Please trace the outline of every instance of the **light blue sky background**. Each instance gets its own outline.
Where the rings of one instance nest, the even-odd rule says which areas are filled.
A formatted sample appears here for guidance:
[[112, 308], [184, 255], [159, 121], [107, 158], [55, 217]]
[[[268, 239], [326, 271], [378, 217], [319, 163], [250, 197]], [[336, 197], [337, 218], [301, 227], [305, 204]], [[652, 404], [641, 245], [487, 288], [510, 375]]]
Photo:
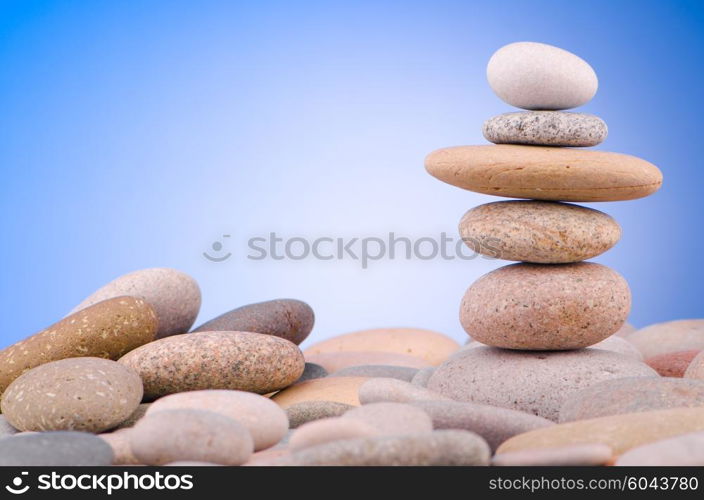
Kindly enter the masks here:
[[[119, 275], [138, 268], [165, 266], [184, 270], [199, 280], [205, 298], [199, 322], [238, 305], [284, 296], [307, 300], [318, 313], [314, 339], [361, 328], [401, 325], [432, 328], [462, 339], [457, 306], [468, 285], [501, 261], [381, 261], [364, 270], [352, 261], [248, 261], [246, 239], [274, 231], [284, 236], [382, 236], [391, 231], [411, 237], [455, 233], [458, 220], [469, 207], [497, 199], [449, 187], [424, 173], [423, 157], [442, 146], [485, 143], [480, 132], [483, 119], [512, 109], [494, 96], [485, 80], [485, 66], [493, 51], [508, 42], [530, 40], [555, 44], [579, 54], [594, 66], [601, 84], [595, 99], [582, 109], [605, 118], [611, 133], [601, 149], [640, 155], [661, 167], [666, 178], [662, 191], [642, 201], [593, 205], [615, 216], [625, 230], [621, 243], [598, 261], [616, 268], [630, 281], [635, 299], [631, 320], [638, 326], [671, 319], [702, 316], [702, 200], [704, 13], [701, 2], [668, 1], [324, 2], [176, 2], [0, 1], [0, 227], [2, 231], [0, 341], [7, 345], [56, 321], [93, 290]], [[221, 264], [206, 261], [201, 254], [223, 234], [232, 234], [227, 246], [235, 255]]]

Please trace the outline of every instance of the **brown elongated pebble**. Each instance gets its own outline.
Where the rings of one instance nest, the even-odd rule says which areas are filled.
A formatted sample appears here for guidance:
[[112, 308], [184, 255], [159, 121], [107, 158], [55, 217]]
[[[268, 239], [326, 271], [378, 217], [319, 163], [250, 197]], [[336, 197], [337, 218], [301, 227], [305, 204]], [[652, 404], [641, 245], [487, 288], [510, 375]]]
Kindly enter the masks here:
[[331, 374], [330, 377], [347, 376], [381, 377], [394, 378], [410, 382], [418, 371], [418, 369], [410, 367], [387, 365], [358, 365], [344, 368]]
[[683, 375], [684, 378], [691, 379], [704, 379], [704, 351], [702, 351], [693, 359]]
[[420, 369], [431, 366], [427, 361], [419, 357], [391, 352], [367, 351], [343, 351], [339, 352], [325, 352], [317, 354], [305, 354], [306, 362], [317, 364], [321, 366], [331, 374], [349, 367], [363, 365], [379, 365], [402, 366]]
[[121, 358], [119, 362], [137, 371], [142, 379], [144, 386], [144, 398], [149, 400], [173, 393], [209, 389], [222, 389], [239, 390], [264, 394], [281, 389], [295, 382], [302, 374], [304, 367], [303, 355], [295, 344], [277, 337], [249, 332], [200, 332], [163, 338], [134, 350]]
[[514, 145], [463, 146], [440, 149], [429, 154], [425, 160], [426, 170], [433, 176], [446, 183], [475, 192], [498, 196], [553, 201], [589, 202], [631, 200], [647, 196], [658, 190], [662, 184], [662, 174], [656, 166], [640, 158], [618, 153], [557, 147]]
[[477, 347], [456, 355], [438, 368], [428, 382], [428, 389], [457, 401], [485, 404], [522, 411], [557, 421], [560, 409], [568, 397], [573, 393], [602, 381], [627, 377], [651, 377], [657, 375], [653, 369], [631, 357], [598, 349], [588, 349], [550, 352], [546, 351], [527, 352], [485, 347]]
[[297, 383], [279, 392], [270, 399], [275, 402], [285, 409], [299, 403], [313, 401], [332, 401], [358, 407], [360, 403], [358, 395], [359, 386], [367, 380], [370, 380], [366, 377], [327, 377], [325, 378], [309, 380], [304, 382]]
[[108, 443], [112, 449], [114, 454], [113, 465], [137, 465], [141, 463], [133, 455], [127, 434], [131, 429], [123, 429], [108, 433], [97, 435]]
[[530, 449], [513, 452], [509, 452], [496, 455], [492, 458], [491, 465], [498, 466], [599, 466], [608, 464], [613, 457], [613, 453], [610, 447], [603, 444], [596, 443], [594, 444], [583, 444], [571, 445], [549, 448]]
[[253, 452], [253, 441], [246, 427], [238, 422], [220, 414], [201, 410], [164, 410], [145, 417], [138, 422], [127, 434], [133, 454], [140, 463], [147, 465], [161, 465], [172, 462], [185, 460], [230, 465], [239, 465], [247, 461]]
[[253, 439], [255, 452], [276, 445], [286, 434], [289, 427], [287, 415], [276, 403], [265, 397], [249, 392], [226, 390], [202, 390], [178, 393], [166, 396], [155, 401], [147, 411], [147, 416], [166, 410], [188, 409], [205, 410], [223, 415], [239, 422], [248, 429]]
[[567, 398], [560, 410], [559, 421], [566, 422], [622, 414], [683, 407], [704, 407], [704, 381], [662, 377], [630, 377], [604, 381], [574, 393]]
[[334, 441], [376, 436], [383, 433], [376, 427], [367, 422], [356, 419], [345, 419], [337, 417], [317, 420], [301, 425], [293, 434], [289, 442], [289, 449], [294, 452], [313, 446], [315, 446]]
[[663, 377], [673, 377], [682, 378], [694, 358], [702, 351], [698, 350], [683, 351], [661, 354], [646, 359], [643, 361], [655, 370]]
[[352, 409], [339, 418], [344, 419], [355, 419], [366, 423], [377, 429], [382, 434], [388, 435], [397, 434], [409, 434], [433, 431], [433, 422], [426, 412], [412, 405], [392, 402], [380, 402], [365, 405]]
[[612, 269], [596, 263], [581, 262], [572, 264], [547, 265], [522, 263], [505, 266], [483, 276], [470, 286], [461, 303], [460, 319], [465, 330], [475, 340], [488, 345], [510, 349], [531, 350], [567, 350], [590, 346], [601, 341], [615, 333], [626, 320], [631, 306], [631, 294], [625, 279]]
[[435, 371], [435, 367], [428, 367], [430, 368], [419, 369], [411, 380], [411, 384], [416, 385], [422, 387], [426, 387], [429, 379]]
[[3, 414], [12, 426], [23, 431], [50, 431], [73, 430], [92, 432], [101, 432], [112, 428], [127, 419], [136, 409], [142, 398], [142, 383], [136, 372], [114, 361], [98, 358], [87, 357], [83, 358], [72, 358], [46, 363], [26, 372], [11, 383], [3, 394], [1, 405]]
[[480, 404], [437, 400], [439, 401], [418, 401], [411, 404], [427, 413], [431, 417], [434, 429], [454, 429], [471, 431], [481, 436], [486, 440], [492, 451], [512, 436], [536, 429], [556, 425], [552, 421], [524, 412]]
[[304, 401], [285, 408], [288, 417], [290, 429], [295, 429], [306, 423], [324, 418], [337, 417], [343, 415], [346, 411], [356, 407], [351, 405], [334, 401]]
[[663, 354], [695, 350], [704, 350], [704, 319], [685, 319], [653, 324], [636, 331], [628, 336], [627, 340], [636, 346], [646, 359]]
[[529, 449], [557, 447], [575, 444], [586, 444], [601, 443], [611, 447], [615, 455], [620, 455], [628, 450], [642, 445], [685, 433], [704, 431], [704, 408], [678, 408], [610, 416], [559, 424], [554, 426], [535, 430], [512, 437], [500, 446], [496, 453], [503, 453]]
[[8, 385], [24, 372], [42, 364], [67, 358], [86, 357], [97, 357], [111, 359], [117, 359], [126, 353], [153, 340], [157, 329], [157, 320], [153, 308], [141, 299], [130, 297], [118, 297], [95, 304], [68, 317], [32, 336], [0, 351], [0, 393], [4, 392]]
[[199, 312], [201, 303], [201, 294], [198, 284], [192, 277], [178, 270], [166, 268], [151, 268], [136, 271], [120, 276], [98, 290], [88, 297], [72, 310], [71, 314], [104, 300], [122, 296], [130, 296], [143, 299], [153, 307], [158, 320], [157, 338], [188, 332]]
[[371, 378], [359, 386], [359, 399], [362, 404], [367, 404], [383, 402], [409, 403], [419, 401], [450, 400], [450, 398], [429, 389], [396, 379], [386, 378]]
[[132, 413], [128, 418], [115, 427], [113, 431], [129, 428], [133, 427], [137, 421], [143, 417], [146, 413], [151, 404], [152, 403], [141, 403]]
[[312, 361], [311, 356], [325, 353], [354, 351], [359, 352], [380, 351], [386, 353], [394, 353], [415, 358], [421, 358], [427, 362], [424, 366], [413, 364], [404, 365], [400, 363], [386, 363], [380, 360], [361, 360], [355, 364], [391, 364], [405, 366], [421, 367], [439, 364], [459, 348], [459, 344], [446, 335], [431, 330], [412, 328], [381, 328], [354, 332], [333, 337], [314, 344], [305, 350], [306, 359]]
[[656, 441], [633, 448], [620, 456], [615, 463], [616, 466], [704, 466], [704, 432], [697, 432], [674, 436], [663, 440]]
[[193, 332], [208, 331], [240, 331], [253, 332], [276, 336], [290, 341], [297, 345], [307, 338], [314, 326], [314, 313], [311, 307], [304, 302], [293, 299], [278, 299], [269, 301], [246, 305], [227, 312], [197, 327]]
[[423, 433], [395, 436], [384, 436], [336, 441], [304, 449], [280, 460], [277, 465], [310, 466], [453, 466], [488, 465], [490, 458], [490, 451], [485, 441], [478, 435], [465, 431], [446, 430]]
[[606, 252], [618, 242], [621, 236], [621, 228], [613, 218], [602, 212], [589, 208], [571, 204], [545, 201], [531, 201], [514, 200], [489, 203], [470, 209], [460, 221], [459, 231], [465, 244], [476, 253], [504, 260], [551, 264], [577, 262], [589, 259]]

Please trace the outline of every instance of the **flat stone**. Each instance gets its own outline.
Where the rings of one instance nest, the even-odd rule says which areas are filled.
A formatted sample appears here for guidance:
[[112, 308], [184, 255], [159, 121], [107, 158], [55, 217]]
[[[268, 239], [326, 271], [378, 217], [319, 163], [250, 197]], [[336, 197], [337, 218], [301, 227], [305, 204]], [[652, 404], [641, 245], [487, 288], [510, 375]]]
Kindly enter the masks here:
[[679, 378], [658, 377], [640, 377], [624, 378], [604, 381], [572, 394], [566, 399], [560, 411], [560, 422], [574, 421], [620, 414], [684, 407], [704, 407], [704, 381], [690, 380]]
[[334, 401], [303, 401], [286, 408], [290, 429], [295, 429], [308, 422], [314, 421], [326, 418], [342, 416], [346, 411], [356, 407], [355, 406]]
[[609, 446], [602, 444], [577, 444], [551, 448], [542, 448], [503, 453], [493, 456], [491, 465], [496, 466], [599, 466], [609, 464], [614, 454]]
[[378, 403], [366, 404], [348, 411], [342, 416], [337, 418], [346, 419], [352, 419], [364, 422], [377, 429], [380, 434], [388, 435], [397, 434], [407, 434], [429, 432], [433, 431], [433, 421], [423, 409], [407, 404], [392, 402], [380, 402]]
[[101, 301], [121, 296], [130, 296], [142, 299], [153, 307], [158, 320], [157, 338], [188, 332], [199, 312], [201, 303], [201, 294], [198, 284], [192, 277], [178, 270], [166, 268], [150, 268], [136, 271], [120, 276], [98, 290], [88, 297], [72, 310], [70, 314], [77, 312]]
[[384, 365], [359, 365], [357, 366], [351, 366], [338, 371], [330, 375], [331, 377], [344, 376], [382, 377], [393, 378], [410, 382], [419, 370], [415, 368], [402, 366]]
[[247, 427], [253, 439], [255, 452], [275, 445], [287, 434], [289, 424], [286, 412], [281, 407], [268, 398], [248, 392], [228, 390], [203, 390], [173, 394], [156, 400], [147, 411], [147, 416], [166, 410], [198, 409], [213, 412], [230, 418], [237, 421]]
[[596, 74], [588, 63], [573, 53], [548, 44], [533, 42], [515, 42], [502, 47], [493, 54], [487, 66], [487, 77], [489, 84], [498, 97], [508, 104], [521, 108], [535, 110], [555, 110], [575, 108], [590, 101], [598, 89], [598, 80]]
[[569, 263], [583, 261], [604, 253], [615, 245], [621, 237], [621, 228], [615, 220], [603, 212], [581, 206], [557, 202], [512, 200], [488, 203], [470, 209], [460, 221], [459, 232], [466, 245], [476, 253], [504, 260], [538, 263]]
[[589, 114], [554, 111], [527, 111], [519, 112], [505, 113], [494, 117], [484, 122], [482, 131], [485, 138], [489, 141], [496, 144], [514, 144], [554, 146], [588, 147], [598, 145], [606, 139], [608, 132], [607, 124], [599, 117]]
[[676, 436], [646, 444], [629, 450], [618, 458], [615, 464], [617, 466], [704, 466], [704, 432], [695, 432]]
[[146, 413], [148, 409], [151, 405], [151, 403], [141, 403], [128, 418], [116, 426], [114, 430], [129, 428], [133, 427], [137, 421], [143, 417]]
[[663, 354], [695, 350], [704, 350], [704, 319], [690, 319], [671, 321], [650, 325], [629, 335], [626, 339], [637, 347], [646, 359]]
[[469, 287], [461, 303], [460, 320], [466, 332], [479, 342], [497, 347], [526, 350], [564, 350], [585, 347], [598, 343], [613, 334], [625, 322], [631, 307], [631, 295], [627, 282], [615, 271], [603, 265], [587, 262], [570, 264], [547, 265], [522, 263], [501, 267], [481, 277]]
[[94, 357], [117, 359], [126, 353], [153, 340], [157, 329], [157, 319], [152, 307], [141, 299], [130, 297], [118, 297], [95, 304], [68, 317], [32, 336], [0, 351], [0, 393], [4, 392], [8, 385], [24, 372], [42, 364], [67, 358], [86, 357]]
[[297, 382], [301, 382], [314, 379], [321, 378], [328, 376], [328, 371], [323, 367], [317, 364], [313, 363], [306, 362], [303, 373]]
[[604, 380], [638, 376], [647, 377], [657, 375], [650, 367], [630, 357], [607, 351], [596, 349], [548, 352], [529, 352], [483, 347], [469, 349], [438, 367], [428, 383], [428, 389], [457, 401], [472, 402], [522, 411], [556, 421], [561, 407], [570, 395]]
[[[354, 332], [336, 336], [316, 343], [303, 352], [310, 361], [310, 355], [316, 355], [324, 353], [351, 351], [378, 351], [420, 358], [427, 362], [425, 366], [436, 365], [442, 362], [451, 354], [459, 348], [459, 344], [446, 335], [430, 330], [411, 328], [381, 328]], [[397, 363], [386, 363], [370, 360], [366, 363], [356, 363], [359, 364], [399, 364]], [[417, 367], [416, 365], [406, 365]]]
[[615, 455], [620, 455], [635, 447], [685, 433], [704, 431], [704, 408], [677, 408], [670, 409], [610, 416], [560, 424], [550, 427], [532, 431], [512, 437], [499, 447], [498, 453], [502, 453], [539, 448], [547, 448], [578, 444], [588, 444], [601, 443], [611, 447]]
[[685, 372], [683, 376], [684, 378], [693, 379], [704, 379], [704, 351], [698, 354], [692, 361]]
[[56, 432], [26, 433], [14, 435], [3, 439], [0, 449], [0, 466], [13, 466], [17, 467], [38, 466], [105, 466], [112, 465], [113, 459], [113, 452], [111, 448], [103, 439], [88, 433], [68, 431], [57, 431]]
[[26, 372], [12, 382], [2, 396], [2, 412], [12, 426], [23, 431], [50, 431], [73, 430], [91, 432], [101, 432], [112, 428], [127, 419], [136, 409], [142, 398], [142, 383], [137, 372], [114, 361], [98, 358], [84, 357], [66, 359], [43, 364]]
[[195, 332], [206, 331], [238, 331], [253, 332], [270, 335], [286, 339], [297, 345], [307, 338], [314, 326], [314, 313], [311, 307], [304, 302], [293, 299], [277, 299], [243, 306], [225, 313], [205, 323], [194, 330]]
[[113, 461], [113, 465], [139, 465], [140, 463], [138, 459], [133, 455], [129, 439], [126, 434], [131, 430], [129, 429], [122, 429], [109, 433], [105, 433], [98, 436], [110, 445], [114, 456]]
[[453, 466], [484, 465], [489, 464], [490, 454], [488, 446], [482, 438], [473, 433], [465, 431], [444, 430], [425, 433], [397, 436], [384, 436], [336, 441], [307, 448], [282, 459], [277, 465], [308, 466]]
[[658, 374], [664, 377], [673, 377], [682, 378], [690, 364], [697, 355], [703, 351], [700, 350], [690, 350], [685, 351], [666, 353], [650, 357], [643, 361], [659, 373]]
[[328, 378], [316, 379], [297, 383], [281, 391], [272, 397], [271, 399], [285, 409], [302, 402], [317, 401], [332, 401], [354, 406], [359, 406], [360, 404], [358, 393], [360, 385], [369, 379], [366, 377], [326, 377]]
[[492, 451], [512, 436], [536, 429], [556, 425], [552, 421], [527, 413], [492, 406], [451, 401], [419, 401], [412, 404], [427, 413], [432, 419], [433, 429], [454, 429], [471, 431], [481, 436], [486, 440]]
[[364, 405], [373, 403], [384, 402], [409, 403], [419, 401], [427, 401], [448, 400], [450, 399], [438, 393], [416, 385], [396, 379], [386, 378], [372, 378], [365, 381], [359, 388], [359, 400]]
[[274, 336], [248, 332], [199, 332], [163, 338], [136, 349], [121, 358], [119, 362], [138, 372], [144, 384], [144, 398], [149, 400], [173, 393], [209, 389], [220, 389], [239, 390], [264, 394], [284, 388], [295, 382], [304, 371], [303, 355], [295, 344]]
[[411, 381], [411, 384], [416, 385], [422, 387], [426, 387], [428, 381], [434, 372], [436, 367], [428, 367], [430, 368], [419, 369], [416, 373]]
[[657, 191], [662, 183], [662, 174], [656, 166], [642, 159], [624, 154], [601, 151], [555, 147], [515, 145], [484, 145], [451, 147], [434, 151], [425, 158], [425, 167], [429, 173], [443, 182], [475, 192], [497, 196], [553, 201], [592, 202], [629, 200], [645, 197]]
[[220, 414], [201, 410], [165, 410], [143, 417], [127, 434], [133, 454], [140, 463], [147, 465], [162, 465], [170, 462], [188, 460], [226, 465], [240, 465], [248, 460], [253, 451], [253, 442], [248, 430], [244, 425]]
[[430, 366], [427, 361], [419, 357], [391, 352], [369, 351], [342, 351], [338, 352], [324, 352], [316, 354], [305, 353], [306, 362], [318, 364], [330, 373], [336, 372], [352, 366], [369, 365], [384, 365], [409, 367], [418, 369]]
[[352, 419], [337, 418], [326, 418], [306, 423], [299, 427], [293, 434], [289, 442], [289, 449], [293, 452], [299, 451], [303, 449], [335, 441], [376, 436], [382, 434], [377, 428], [364, 421]]

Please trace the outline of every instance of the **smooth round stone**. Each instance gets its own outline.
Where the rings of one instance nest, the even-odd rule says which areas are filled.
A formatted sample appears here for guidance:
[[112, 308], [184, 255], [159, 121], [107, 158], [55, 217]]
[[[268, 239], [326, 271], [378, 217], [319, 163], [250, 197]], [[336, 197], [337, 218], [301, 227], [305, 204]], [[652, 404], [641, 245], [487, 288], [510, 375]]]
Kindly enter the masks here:
[[704, 379], [704, 351], [702, 351], [694, 358], [688, 367], [683, 376], [684, 378], [693, 379]]
[[615, 464], [617, 466], [704, 466], [704, 431], [680, 435], [646, 444], [629, 450], [618, 458]]
[[0, 438], [2, 438], [17, 434], [19, 431], [9, 423], [4, 415], [0, 415]]
[[475, 252], [504, 260], [540, 263], [570, 263], [589, 259], [605, 252], [614, 246], [621, 237], [621, 228], [615, 220], [603, 212], [581, 206], [557, 202], [512, 200], [488, 203], [471, 209], [464, 215], [459, 224], [459, 232], [466, 245]]
[[461, 303], [460, 320], [466, 332], [479, 342], [496, 347], [526, 350], [564, 350], [585, 347], [598, 343], [613, 334], [625, 322], [631, 307], [631, 295], [627, 282], [614, 270], [596, 263], [582, 262], [573, 264], [547, 265], [520, 263], [502, 267], [481, 277], [469, 287]]
[[485, 441], [475, 434], [467, 431], [443, 430], [426, 433], [396, 436], [384, 436], [336, 441], [304, 449], [281, 460], [278, 465], [309, 466], [454, 466], [489, 465], [490, 451]]
[[630, 357], [607, 351], [592, 349], [552, 352], [526, 352], [484, 347], [479, 347], [463, 352], [439, 367], [428, 382], [428, 389], [457, 401], [472, 402], [522, 411], [557, 421], [561, 407], [571, 394], [605, 380], [629, 377], [651, 377], [657, 375], [650, 367]]
[[199, 312], [201, 303], [201, 294], [200, 289], [196, 281], [188, 275], [175, 269], [163, 268], [150, 268], [129, 273], [117, 278], [101, 288], [88, 297], [72, 310], [71, 314], [104, 300], [122, 296], [130, 296], [139, 298], [144, 300], [154, 308], [158, 321], [157, 338], [188, 332]]
[[151, 403], [140, 403], [130, 416], [114, 428], [114, 430], [126, 429], [134, 426], [138, 420], [142, 418], [146, 413], [148, 409], [151, 405]]
[[298, 383], [279, 392], [270, 398], [275, 402], [285, 409], [302, 402], [317, 401], [331, 401], [353, 406], [360, 406], [358, 394], [359, 388], [369, 378], [365, 377], [326, 377], [328, 378], [316, 379]]
[[338, 352], [325, 352], [317, 354], [305, 353], [306, 361], [310, 363], [314, 363], [324, 367], [330, 374], [350, 367], [364, 365], [384, 365], [410, 367], [418, 369], [430, 366], [427, 361], [419, 357], [391, 352], [369, 351], [342, 351]]
[[621, 337], [625, 337], [624, 338], [633, 333], [637, 330], [633, 325], [627, 322], [622, 325], [622, 326], [614, 335]]
[[599, 117], [589, 114], [554, 111], [526, 111], [520, 112], [505, 113], [491, 118], [484, 122], [482, 131], [485, 138], [489, 141], [496, 144], [514, 144], [554, 146], [588, 147], [598, 145], [606, 139], [608, 132], [607, 124]]
[[549, 448], [535, 449], [504, 453], [496, 455], [492, 458], [491, 465], [496, 466], [599, 466], [608, 464], [612, 460], [613, 453], [610, 447], [606, 445], [596, 443], [594, 444], [580, 444]]
[[3, 439], [0, 448], [0, 466], [105, 466], [112, 465], [113, 459], [113, 452], [111, 448], [103, 439], [88, 433], [68, 431], [18, 434]]
[[363, 405], [374, 403], [384, 402], [407, 403], [423, 401], [450, 400], [447, 397], [423, 387], [418, 386], [401, 380], [388, 378], [373, 378], [365, 381], [359, 388], [359, 400]]
[[425, 388], [429, 379], [435, 371], [435, 367], [430, 367], [418, 370], [411, 380], [411, 384], [414, 385]]
[[178, 393], [158, 399], [152, 404], [147, 412], [147, 416], [166, 410], [200, 409], [223, 415], [239, 422], [248, 428], [253, 440], [255, 452], [273, 446], [281, 440], [287, 433], [289, 426], [287, 415], [277, 404], [265, 397], [248, 392], [225, 390], [203, 390]]
[[0, 351], [0, 393], [4, 392], [8, 385], [24, 372], [42, 364], [67, 358], [86, 357], [94, 357], [117, 359], [126, 353], [153, 340], [157, 327], [157, 320], [153, 308], [143, 300], [131, 297], [119, 297], [98, 303], [68, 317], [32, 336]]
[[625, 339], [615, 334], [589, 347], [589, 349], [600, 349], [618, 353], [621, 354], [632, 357], [637, 360], [643, 361], [643, 357], [639, 350], [632, 344]]
[[377, 429], [380, 433], [385, 435], [429, 432], [433, 431], [433, 422], [426, 412], [421, 409], [411, 405], [393, 402], [379, 402], [366, 405], [349, 410], [340, 419], [352, 419], [364, 422]]
[[620, 455], [632, 448], [677, 435], [693, 432], [704, 431], [704, 408], [678, 408], [610, 416], [559, 424], [554, 426], [535, 430], [512, 437], [499, 447], [498, 453], [503, 453], [529, 449], [557, 447], [575, 444], [586, 444], [601, 443], [611, 447], [615, 455]]
[[328, 371], [323, 367], [319, 365], [314, 363], [310, 363], [306, 362], [303, 373], [297, 382], [302, 382], [307, 380], [311, 380], [328, 376]]
[[629, 155], [602, 151], [540, 146], [510, 145], [484, 145], [480, 146], [462, 146], [439, 149], [429, 154], [425, 160], [425, 168], [431, 175], [448, 184], [479, 193], [512, 198], [522, 198], [553, 201], [592, 202], [629, 200], [645, 197], [657, 191], [662, 183], [662, 174], [656, 166], [642, 159]]
[[131, 429], [123, 429], [109, 433], [105, 433], [98, 436], [110, 445], [114, 456], [113, 461], [113, 465], [137, 465], [141, 464], [133, 454], [127, 434]]
[[415, 368], [410, 367], [387, 365], [359, 365], [345, 368], [330, 375], [331, 377], [348, 376], [379, 377], [393, 378], [410, 382], [419, 370]]
[[704, 350], [704, 319], [689, 319], [672, 321], [650, 325], [635, 332], [628, 336], [627, 340], [637, 347], [646, 359], [663, 354], [694, 350]]
[[307, 448], [335, 441], [342, 440], [368, 437], [380, 435], [381, 433], [377, 428], [364, 421], [352, 419], [338, 418], [326, 418], [306, 423], [299, 427], [293, 434], [289, 442], [289, 449], [294, 452]]
[[[352, 351], [378, 351], [388, 353], [395, 353], [425, 360], [427, 366], [440, 364], [451, 354], [459, 348], [459, 344], [446, 335], [431, 330], [411, 328], [384, 328], [353, 332], [341, 335], [316, 343], [304, 351], [307, 359], [312, 355], [324, 353]], [[366, 363], [356, 363], [359, 364], [400, 364], [398, 363], [385, 363], [370, 360]], [[415, 365], [406, 365], [411, 366], [420, 367]]]
[[306, 423], [322, 419], [341, 416], [350, 409], [355, 408], [355, 406], [334, 401], [305, 401], [292, 405], [285, 409], [289, 422], [289, 429], [295, 429]]
[[492, 451], [512, 436], [536, 429], [556, 425], [552, 421], [527, 413], [492, 406], [451, 401], [419, 401], [412, 404], [425, 412], [431, 417], [434, 429], [455, 429], [471, 431], [481, 436], [486, 440]]
[[253, 451], [253, 441], [247, 428], [237, 421], [216, 413], [200, 410], [165, 410], [146, 416], [139, 421], [127, 434], [133, 454], [140, 463], [147, 465], [162, 465], [170, 462], [188, 460], [228, 465], [240, 465], [248, 460]]
[[220, 389], [239, 390], [264, 394], [284, 388], [295, 382], [304, 371], [303, 355], [295, 344], [274, 336], [248, 332], [200, 332], [163, 338], [134, 350], [121, 358], [119, 362], [136, 370], [144, 382], [144, 399], [153, 399], [173, 393], [209, 389]]
[[26, 372], [11, 383], [2, 396], [1, 411], [13, 427], [23, 431], [50, 431], [73, 430], [91, 432], [101, 432], [112, 428], [127, 419], [136, 409], [142, 398], [142, 383], [136, 372], [114, 361], [98, 358], [87, 357], [65, 359], [44, 364]]
[[229, 311], [199, 326], [193, 332], [208, 331], [238, 331], [253, 332], [276, 336], [290, 341], [297, 345], [307, 338], [314, 326], [314, 313], [311, 307], [304, 302], [293, 299], [278, 299], [264, 302], [246, 305]]
[[626, 378], [604, 381], [572, 394], [565, 401], [560, 411], [560, 422], [574, 421], [620, 414], [684, 407], [704, 407], [704, 381], [690, 380], [678, 378], [667, 378], [659, 377], [644, 377]]
[[574, 108], [585, 104], [591, 100], [598, 88], [598, 80], [595, 72], [588, 63], [573, 53], [548, 44], [533, 42], [515, 42], [502, 47], [493, 54], [487, 66], [487, 77], [489, 84], [498, 97], [512, 106], [532, 110], [557, 110]]
[[661, 354], [646, 359], [643, 361], [664, 377], [675, 377], [680, 378], [684, 377], [685, 372], [693, 360], [702, 351], [698, 350], [683, 351]]

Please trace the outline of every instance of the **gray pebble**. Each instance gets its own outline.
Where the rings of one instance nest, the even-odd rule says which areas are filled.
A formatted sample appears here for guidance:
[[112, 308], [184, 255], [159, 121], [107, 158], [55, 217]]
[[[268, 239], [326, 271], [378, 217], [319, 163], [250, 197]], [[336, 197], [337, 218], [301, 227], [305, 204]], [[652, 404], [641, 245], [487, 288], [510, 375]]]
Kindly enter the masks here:
[[59, 431], [55, 432], [31, 433], [13, 436], [3, 439], [0, 448], [0, 466], [104, 466], [111, 465], [113, 461], [113, 451], [109, 444], [102, 439], [89, 433], [66, 431]]
[[604, 141], [608, 133], [607, 124], [595, 115], [557, 111], [527, 111], [506, 113], [491, 118], [483, 124], [483, 135], [487, 140], [496, 144], [512, 144], [585, 147], [595, 146]]
[[19, 431], [11, 425], [3, 415], [0, 415], [0, 438], [11, 436], [18, 433]]
[[322, 378], [328, 376], [328, 372], [325, 368], [320, 365], [313, 363], [306, 362], [303, 373], [296, 383], [308, 380]]
[[415, 368], [403, 366], [383, 365], [358, 365], [344, 368], [333, 373], [331, 376], [336, 377], [341, 376], [356, 377], [391, 378], [410, 382], [419, 370]]

